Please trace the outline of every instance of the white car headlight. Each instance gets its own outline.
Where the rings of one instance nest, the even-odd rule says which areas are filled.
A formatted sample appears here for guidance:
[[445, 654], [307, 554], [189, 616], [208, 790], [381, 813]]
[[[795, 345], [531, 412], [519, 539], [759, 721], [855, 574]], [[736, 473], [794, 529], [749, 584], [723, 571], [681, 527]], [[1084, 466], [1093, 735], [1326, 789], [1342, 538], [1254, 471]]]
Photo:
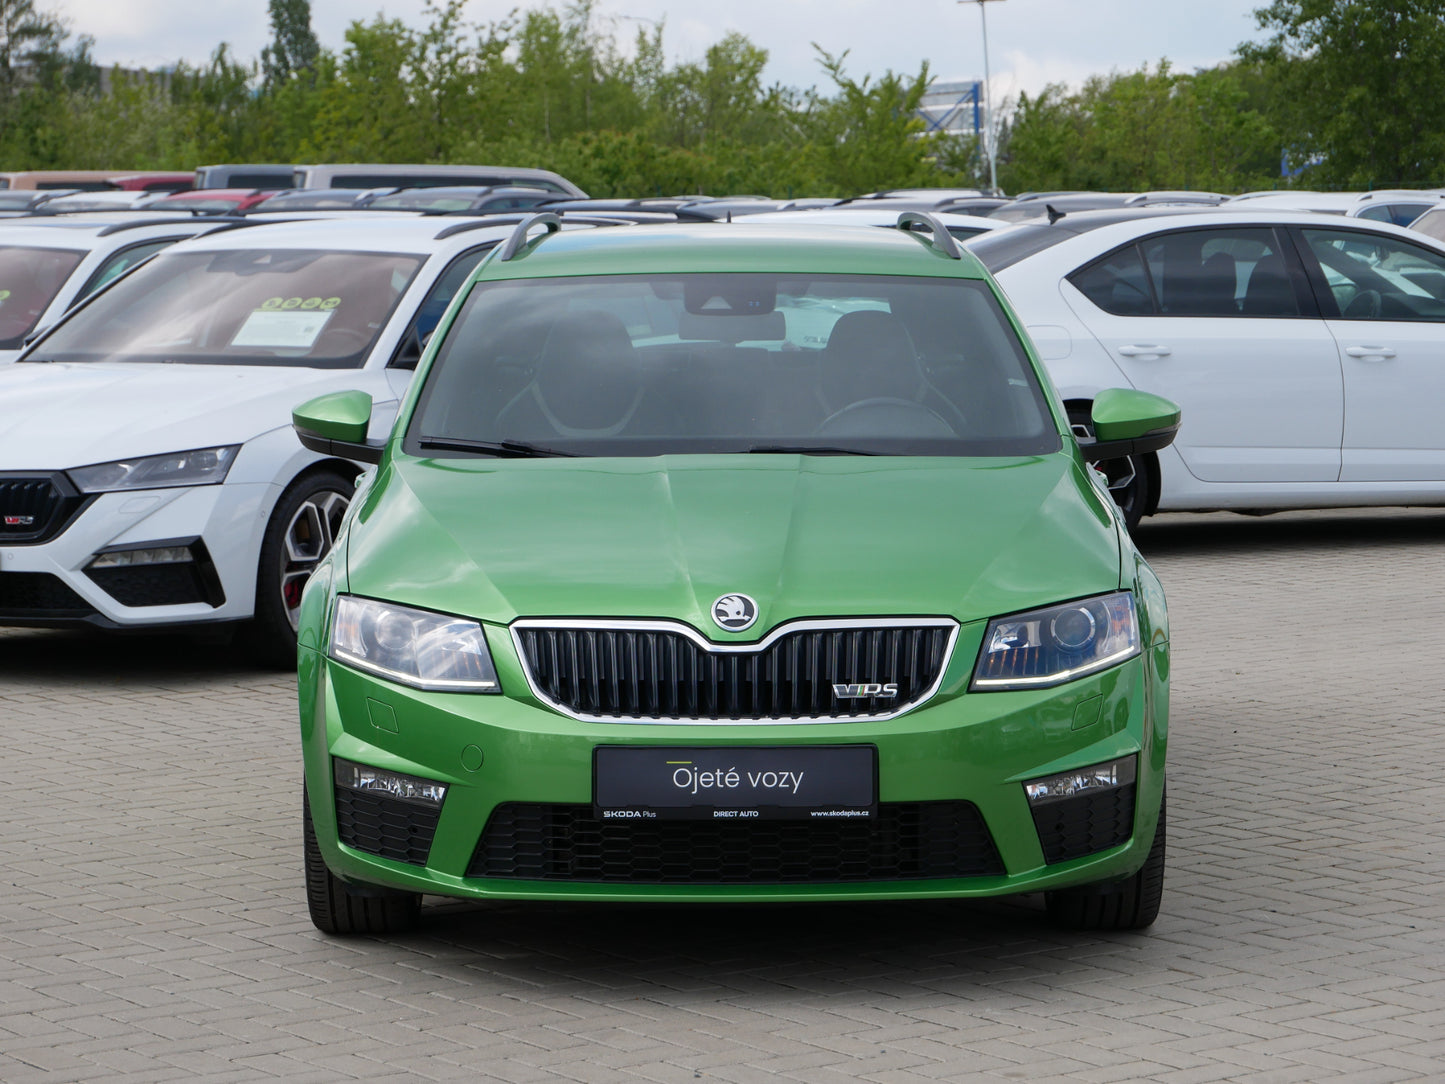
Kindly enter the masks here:
[[971, 688], [980, 691], [1038, 688], [1062, 684], [1120, 663], [1138, 654], [1141, 649], [1133, 593], [1125, 591], [994, 619], [986, 629]]
[[85, 493], [98, 493], [122, 490], [163, 488], [219, 484], [223, 482], [241, 446], [230, 445], [115, 461], [72, 469], [67, 472], [78, 489]]
[[337, 600], [328, 651], [330, 657], [353, 667], [396, 682], [424, 690], [484, 693], [499, 693], [501, 689], [482, 628], [476, 621], [343, 594]]

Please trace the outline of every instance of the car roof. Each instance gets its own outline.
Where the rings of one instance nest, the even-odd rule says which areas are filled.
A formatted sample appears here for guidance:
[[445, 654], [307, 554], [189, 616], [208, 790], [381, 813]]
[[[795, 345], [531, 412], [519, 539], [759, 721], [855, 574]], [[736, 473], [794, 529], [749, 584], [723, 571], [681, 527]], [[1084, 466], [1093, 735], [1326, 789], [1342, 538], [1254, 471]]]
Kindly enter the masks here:
[[184, 242], [184, 250], [256, 248], [316, 249], [343, 252], [432, 253], [510, 237], [522, 215], [504, 219], [422, 217], [411, 214], [392, 216], [384, 212], [374, 212], [360, 228], [357, 217], [305, 218], [259, 221], [244, 228], [225, 229]]
[[766, 226], [752, 223], [750, 215], [730, 224], [676, 223], [616, 230], [600, 230], [554, 235], [525, 246], [509, 261], [492, 260], [478, 270], [481, 278], [494, 279], [651, 273], [746, 272], [936, 275], [943, 277], [983, 278], [983, 267], [960, 249], [960, 260], [947, 257], [923, 234], [866, 226], [823, 229], [807, 226]]
[[1036, 218], [1009, 224], [1004, 228], [978, 235], [961, 242], [995, 274], [1059, 243], [1100, 229], [1125, 223], [1172, 218], [1180, 226], [1309, 225], [1392, 233], [1402, 237], [1411, 237], [1411, 230], [1383, 222], [1344, 217], [1336, 213], [1262, 205], [1254, 208], [1242, 207], [1229, 211], [1213, 206], [1180, 206], [1176, 205], [1083, 211], [1065, 214], [1052, 223]]
[[149, 217], [129, 213], [104, 215], [30, 216], [0, 221], [0, 245], [54, 245], [59, 239], [78, 240], [113, 236], [144, 236], [144, 232], [154, 228], [159, 232], [193, 230], [198, 233], [216, 229], [223, 224], [214, 217], [200, 218], [190, 214], [171, 216]]
[[[784, 223], [818, 225], [847, 225], [896, 226], [901, 209], [894, 206], [872, 207], [865, 204], [852, 204], [846, 208], [830, 208], [771, 211], [749, 216], [749, 222], [773, 225]], [[947, 226], [964, 226], [985, 230], [997, 229], [1005, 224], [992, 218], [956, 212], [946, 207], [929, 211]]]

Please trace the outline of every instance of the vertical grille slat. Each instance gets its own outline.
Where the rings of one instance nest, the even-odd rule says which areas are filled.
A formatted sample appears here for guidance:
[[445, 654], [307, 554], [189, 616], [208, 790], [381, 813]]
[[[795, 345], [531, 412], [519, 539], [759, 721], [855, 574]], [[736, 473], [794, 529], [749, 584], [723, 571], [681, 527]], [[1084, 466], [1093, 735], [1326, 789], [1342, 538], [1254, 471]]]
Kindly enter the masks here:
[[[783, 629], [760, 647], [738, 649], [704, 645], [688, 634], [657, 623], [546, 626], [541, 620], [516, 627], [516, 643], [532, 684], [543, 699], [564, 711], [591, 718], [704, 720], [861, 719], [892, 714], [921, 702], [931, 693], [945, 666], [955, 625], [895, 623]], [[897, 696], [837, 697], [833, 685], [894, 684]]]

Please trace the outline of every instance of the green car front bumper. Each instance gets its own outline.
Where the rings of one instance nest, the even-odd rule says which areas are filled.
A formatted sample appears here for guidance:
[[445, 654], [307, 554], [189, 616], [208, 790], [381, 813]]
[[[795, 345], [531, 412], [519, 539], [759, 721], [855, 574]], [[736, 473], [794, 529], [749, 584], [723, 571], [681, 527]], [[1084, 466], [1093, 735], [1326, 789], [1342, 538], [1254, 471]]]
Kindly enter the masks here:
[[[424, 692], [370, 677], [305, 648], [300, 654], [300, 706], [308, 798], [321, 854], [332, 873], [353, 885], [465, 898], [728, 902], [994, 896], [1113, 881], [1130, 876], [1143, 865], [1153, 839], [1163, 793], [1167, 727], [1168, 643], [1156, 640], [1141, 655], [1102, 673], [1047, 690], [966, 692], [984, 623], [962, 627], [950, 666], [935, 696], [911, 711], [887, 721], [792, 724], [656, 724], [583, 722], [549, 709], [531, 696], [502, 629], [490, 629], [505, 696]], [[877, 747], [878, 814], [872, 821], [848, 824], [670, 821], [668, 829], [597, 821], [592, 813], [594, 749], [606, 745], [725, 748], [865, 744]], [[1105, 762], [1133, 758], [1133, 784], [1049, 807], [1031, 805], [1024, 782]], [[336, 759], [446, 784], [441, 806], [369, 794], [360, 804], [334, 778]], [[746, 856], [782, 848], [770, 875]]]

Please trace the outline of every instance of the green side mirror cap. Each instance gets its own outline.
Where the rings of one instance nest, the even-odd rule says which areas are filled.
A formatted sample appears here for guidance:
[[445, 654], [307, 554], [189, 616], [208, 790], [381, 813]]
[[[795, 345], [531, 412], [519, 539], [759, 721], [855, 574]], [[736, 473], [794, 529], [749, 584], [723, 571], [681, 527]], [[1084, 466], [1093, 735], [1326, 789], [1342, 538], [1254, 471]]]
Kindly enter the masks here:
[[350, 390], [325, 394], [295, 407], [292, 413], [293, 428], [304, 447], [325, 454], [333, 454], [363, 462], [375, 463], [380, 461], [381, 446], [366, 444], [366, 437], [371, 418], [373, 401], [370, 395], [362, 391]]
[[1181, 423], [1181, 407], [1167, 399], [1144, 391], [1117, 388], [1101, 390], [1095, 397], [1091, 414], [1095, 438], [1093, 442], [1081, 442], [1080, 447], [1086, 459], [1092, 462], [1161, 450], [1172, 442]]

